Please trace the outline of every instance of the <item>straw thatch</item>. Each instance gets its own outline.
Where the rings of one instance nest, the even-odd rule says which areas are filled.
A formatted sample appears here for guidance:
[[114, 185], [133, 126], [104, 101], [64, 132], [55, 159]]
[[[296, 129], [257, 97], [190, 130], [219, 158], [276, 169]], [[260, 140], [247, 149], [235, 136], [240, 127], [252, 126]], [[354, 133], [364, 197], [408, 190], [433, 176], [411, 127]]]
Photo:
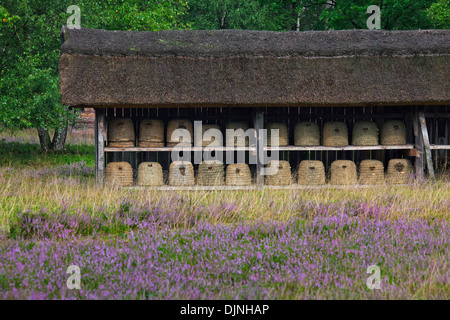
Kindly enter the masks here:
[[148, 147], [164, 147], [164, 125], [162, 120], [150, 119], [144, 119], [140, 121], [139, 134], [139, 147], [147, 148]]
[[359, 180], [361, 184], [366, 185], [377, 185], [385, 183], [384, 172], [384, 167], [382, 162], [377, 160], [362, 160], [359, 166]]
[[[173, 119], [169, 121], [167, 129], [167, 147], [181, 146], [185, 146], [190, 147], [193, 143], [193, 126], [191, 121], [187, 119]], [[172, 135], [174, 131], [179, 129], [184, 129], [188, 131], [190, 136], [190, 141], [185, 140], [184, 136], [178, 135], [175, 134], [173, 138]]]
[[[267, 137], [265, 143], [265, 145], [270, 146], [275, 146], [277, 138], [278, 140], [278, 145], [276, 146], [287, 146], [288, 144], [288, 134], [287, 125], [284, 123], [267, 123], [266, 127], [267, 133]], [[274, 133], [277, 131], [271, 131], [273, 130], [278, 130], [278, 133]], [[271, 141], [273, 137], [274, 141]]]
[[326, 146], [339, 147], [344, 146], [348, 146], [349, 142], [348, 141], [348, 131], [346, 123], [342, 122], [325, 122], [323, 129], [323, 145]]
[[221, 163], [214, 161], [205, 161], [199, 164], [197, 176], [197, 184], [204, 186], [219, 186], [224, 185], [225, 181], [224, 176], [225, 172], [224, 171], [224, 167], [223, 163]]
[[388, 164], [386, 179], [390, 184], [404, 184], [408, 183], [413, 174], [414, 169], [412, 163], [407, 159], [391, 159]]
[[[226, 130], [230, 129], [235, 130], [242, 129], [244, 132], [244, 134], [239, 133], [231, 134], [231, 135], [226, 132], [228, 131], [225, 132], [226, 136], [226, 146], [231, 147], [248, 147], [249, 145], [249, 138], [245, 136], [245, 133], [249, 128], [248, 124], [244, 122], [231, 122], [226, 124]], [[241, 143], [243, 139], [244, 143]]]
[[192, 163], [184, 161], [175, 161], [170, 164], [169, 170], [169, 185], [174, 186], [191, 186], [195, 184], [194, 169]]
[[381, 132], [381, 145], [402, 145], [406, 144], [406, 128], [405, 124], [401, 121], [397, 120], [391, 120], [385, 122], [382, 127]]
[[297, 146], [320, 146], [320, 130], [319, 125], [313, 122], [301, 122], [296, 125], [294, 131], [294, 144]]
[[378, 128], [376, 122], [366, 121], [357, 121], [354, 125], [352, 133], [352, 144], [356, 146], [373, 146], [378, 145]]
[[251, 185], [252, 181], [250, 169], [248, 165], [246, 164], [231, 164], [227, 166], [226, 171], [226, 185], [229, 186], [244, 186]]
[[138, 170], [137, 182], [136, 182], [138, 186], [160, 186], [164, 184], [163, 179], [163, 173], [162, 168], [160, 164], [156, 162], [144, 162], [139, 165]]
[[203, 124], [202, 127], [202, 132], [201, 136], [196, 135], [195, 138], [195, 145], [197, 146], [208, 147], [206, 146], [213, 147], [219, 147], [223, 146], [223, 135], [221, 134], [218, 136], [212, 136], [212, 139], [205, 139], [204, 134], [207, 130], [212, 129], [216, 129], [220, 131], [221, 129], [219, 125], [209, 124]]
[[357, 171], [355, 163], [351, 161], [347, 160], [336, 160], [331, 164], [330, 171], [330, 179], [329, 183], [333, 185], [352, 185], [357, 184]]
[[132, 119], [128, 118], [114, 118], [109, 121], [108, 126], [108, 147], [135, 147], [135, 133], [133, 124]]
[[106, 184], [111, 185], [115, 185], [124, 187], [133, 185], [133, 170], [131, 166], [128, 162], [111, 162], [107, 164], [105, 171], [105, 180]]
[[314, 160], [304, 160], [299, 163], [298, 169], [298, 185], [323, 185], [326, 183], [325, 174], [325, 169], [322, 161]]
[[278, 167], [278, 169], [276, 173], [272, 175], [266, 175], [265, 178], [265, 184], [268, 185], [281, 186], [290, 185], [292, 184], [292, 180], [290, 163], [287, 161], [270, 161], [268, 164], [268, 169], [272, 168], [272, 166]]
[[257, 107], [266, 106], [300, 106], [403, 105], [407, 106], [429, 104], [443, 105], [450, 104], [450, 93], [447, 76], [450, 72], [450, 30], [413, 30], [409, 31], [367, 30], [354, 30], [287, 32], [236, 30], [176, 30], [151, 32], [93, 30], [89, 29], [71, 30], [66, 28], [62, 32], [64, 41], [59, 62], [59, 79], [63, 105], [73, 106], [92, 106], [111, 107], [115, 105], [142, 107], [151, 106], [221, 106], [238, 107], [242, 105]]

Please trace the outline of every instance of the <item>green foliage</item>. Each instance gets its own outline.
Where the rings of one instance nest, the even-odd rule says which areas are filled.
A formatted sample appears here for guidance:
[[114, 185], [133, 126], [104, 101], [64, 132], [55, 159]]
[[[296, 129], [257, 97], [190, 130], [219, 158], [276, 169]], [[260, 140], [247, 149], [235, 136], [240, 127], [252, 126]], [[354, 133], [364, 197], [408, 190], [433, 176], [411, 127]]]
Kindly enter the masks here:
[[439, 1], [433, 4], [428, 10], [428, 15], [431, 19], [436, 25], [436, 27], [444, 28], [445, 29], [449, 29], [450, 27], [450, 0], [439, 0]]
[[[434, 27], [430, 17], [435, 21], [437, 25], [443, 27], [448, 26], [449, 17], [448, 10], [448, 0], [441, 0], [433, 5], [434, 0], [294, 0], [276, 0], [272, 1], [260, 0], [247, 1], [243, 0], [220, 0], [216, 1], [202, 0], [189, 0], [190, 10], [186, 20], [196, 29], [244, 29], [284, 31], [295, 30], [317, 30], [350, 29], [367, 29], [366, 22], [369, 16], [366, 11], [370, 5], [378, 5], [381, 10], [382, 29], [391, 30], [423, 29]], [[433, 9], [427, 11], [431, 5]]]
[[209, 30], [216, 29], [242, 29], [265, 30], [281, 31], [291, 29], [294, 25], [292, 17], [293, 9], [291, 6], [292, 1], [277, 0], [273, 1], [261, 0], [255, 0], [251, 1], [245, 0], [219, 0], [215, 1], [203, 0], [189, 0], [189, 16], [187, 16], [188, 22], [193, 27], [197, 29], [205, 29]]
[[70, 5], [78, 5], [81, 10], [81, 27], [121, 30], [154, 30], [187, 28], [187, 24], [180, 22], [187, 9], [187, 0], [150, 1], [146, 0], [48, 0], [44, 1], [34, 0], [2, 0], [0, 12], [0, 129], [14, 130], [41, 127], [51, 129], [64, 126], [75, 118], [75, 114], [62, 105], [58, 85], [58, 70], [59, 50], [61, 45], [60, 30], [70, 16], [66, 11]]
[[430, 19], [428, 18], [426, 10], [433, 2], [433, 0], [380, 0], [376, 1], [372, 0], [342, 0], [336, 1], [322, 12], [321, 19], [327, 21], [328, 29], [366, 29], [366, 21], [369, 16], [366, 12], [369, 5], [378, 5], [381, 10], [381, 28], [387, 30], [397, 30], [420, 29], [424, 29], [432, 27]]

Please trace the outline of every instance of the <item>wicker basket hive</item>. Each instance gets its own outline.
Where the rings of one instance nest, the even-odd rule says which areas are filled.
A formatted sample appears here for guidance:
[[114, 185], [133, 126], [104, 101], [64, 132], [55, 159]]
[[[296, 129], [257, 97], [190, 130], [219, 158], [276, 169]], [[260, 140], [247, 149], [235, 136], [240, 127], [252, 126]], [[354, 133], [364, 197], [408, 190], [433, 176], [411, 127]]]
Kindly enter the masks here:
[[269, 169], [272, 165], [278, 166], [278, 170], [276, 174], [272, 175], [266, 175], [265, 178], [265, 184], [267, 185], [280, 186], [290, 185], [292, 184], [292, 180], [290, 163], [287, 161], [270, 161], [268, 165]]
[[344, 146], [348, 146], [349, 141], [348, 140], [348, 129], [346, 123], [342, 122], [325, 122], [323, 129], [323, 146], [339, 147]]
[[209, 139], [204, 138], [204, 134], [207, 130], [212, 129], [216, 129], [220, 131], [221, 129], [219, 125], [209, 124], [211, 125], [202, 125], [202, 135], [200, 136], [196, 136], [195, 139], [195, 145], [197, 146], [208, 147], [206, 146], [213, 147], [219, 147], [223, 146], [223, 139], [222, 135], [218, 136], [219, 137], [213, 136], [212, 139], [207, 138]]
[[331, 164], [330, 171], [330, 184], [335, 185], [353, 185], [357, 184], [357, 171], [355, 163], [351, 161], [347, 160], [336, 160]]
[[224, 176], [224, 167], [223, 163], [218, 162], [214, 161], [205, 161], [199, 164], [197, 175], [197, 184], [204, 186], [219, 186], [224, 185], [225, 181]]
[[107, 164], [105, 171], [105, 180], [106, 184], [111, 185], [124, 186], [122, 187], [129, 186], [133, 186], [133, 170], [129, 162], [112, 162]]
[[411, 162], [407, 159], [391, 159], [388, 163], [386, 179], [389, 183], [394, 184], [407, 184], [410, 178], [413, 174], [413, 166]]
[[377, 160], [362, 160], [359, 166], [359, 179], [361, 184], [366, 185], [377, 185], [385, 183], [384, 172], [384, 167], [382, 162]]
[[325, 174], [325, 169], [322, 161], [314, 160], [304, 160], [299, 163], [297, 175], [298, 175], [298, 185], [323, 185], [326, 183]]
[[231, 164], [227, 166], [226, 171], [226, 185], [229, 186], [244, 186], [251, 185], [251, 174], [249, 166], [246, 164]]
[[[287, 125], [284, 123], [268, 123], [266, 126], [267, 133], [267, 137], [265, 143], [265, 145], [270, 146], [272, 145], [272, 137], [276, 140], [278, 136], [278, 146], [287, 146], [288, 144], [288, 134]], [[278, 130], [278, 134], [275, 134], [275, 131], [272, 135], [272, 130]]]
[[175, 161], [170, 164], [169, 170], [169, 185], [174, 186], [191, 186], [195, 184], [194, 169], [192, 163], [184, 161]]
[[[245, 137], [245, 144], [243, 145], [238, 145], [238, 137], [239, 137], [243, 136], [238, 134], [236, 136], [227, 134], [227, 132], [225, 132], [226, 136], [226, 146], [231, 147], [248, 147], [249, 145], [249, 139]], [[249, 128], [248, 124], [244, 122], [231, 122], [226, 124], [226, 130], [231, 129], [233, 130], [242, 129], [245, 133]]]
[[139, 147], [147, 148], [152, 147], [164, 147], [164, 126], [163, 121], [159, 120], [151, 119], [145, 119], [140, 122], [139, 133]]
[[120, 147], [124, 148], [129, 147], [135, 147], [135, 133], [133, 124], [132, 119], [128, 118], [116, 118], [109, 121], [108, 126], [108, 147]]
[[319, 125], [313, 122], [301, 122], [295, 125], [294, 132], [294, 144], [297, 146], [320, 146], [320, 130]]
[[[193, 142], [193, 126], [191, 121], [187, 119], [173, 119], [169, 121], [167, 129], [167, 146], [170, 147], [181, 146], [185, 146], [189, 147], [192, 146]], [[189, 142], [185, 141], [183, 141], [183, 136], [179, 136], [175, 137], [172, 140], [172, 133], [178, 129], [187, 129], [190, 134], [190, 140]]]
[[356, 146], [373, 146], [378, 145], [378, 128], [376, 122], [366, 121], [357, 121], [354, 125], [352, 135], [352, 144]]
[[163, 173], [162, 168], [160, 164], [156, 162], [144, 162], [139, 165], [138, 169], [137, 184], [139, 186], [160, 186], [164, 184], [163, 179]]
[[382, 127], [381, 132], [381, 145], [402, 145], [406, 144], [406, 128], [405, 124], [401, 121], [397, 120], [389, 120], [391, 121], [386, 121]]

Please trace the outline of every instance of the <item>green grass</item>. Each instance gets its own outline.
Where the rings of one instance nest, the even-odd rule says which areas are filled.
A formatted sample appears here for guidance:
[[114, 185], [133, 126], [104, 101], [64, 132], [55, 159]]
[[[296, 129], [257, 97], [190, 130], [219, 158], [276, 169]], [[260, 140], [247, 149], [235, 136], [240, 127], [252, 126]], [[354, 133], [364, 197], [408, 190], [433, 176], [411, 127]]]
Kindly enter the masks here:
[[2, 142], [0, 139], [0, 166], [19, 167], [23, 167], [27, 166], [32, 167], [36, 167], [53, 166], [65, 164], [69, 164], [82, 161], [90, 166], [94, 166], [95, 162], [95, 147], [92, 145], [81, 144], [75, 145], [66, 144], [66, 150], [62, 152], [50, 152], [48, 153], [42, 152], [38, 144], [14, 142]]

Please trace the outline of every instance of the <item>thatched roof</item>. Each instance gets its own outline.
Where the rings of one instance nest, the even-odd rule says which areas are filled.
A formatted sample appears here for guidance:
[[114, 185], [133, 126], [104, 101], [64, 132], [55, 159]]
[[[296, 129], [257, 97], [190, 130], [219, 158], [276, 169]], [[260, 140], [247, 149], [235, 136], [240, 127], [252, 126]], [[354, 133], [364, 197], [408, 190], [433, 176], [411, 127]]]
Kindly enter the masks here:
[[183, 31], [133, 32], [84, 29], [78, 30], [63, 29], [64, 42], [61, 49], [59, 72], [63, 104], [74, 106], [125, 107], [188, 106], [321, 106], [450, 104], [450, 30], [388, 31], [360, 30], [300, 32], [280, 32], [231, 30], [221, 31]]

